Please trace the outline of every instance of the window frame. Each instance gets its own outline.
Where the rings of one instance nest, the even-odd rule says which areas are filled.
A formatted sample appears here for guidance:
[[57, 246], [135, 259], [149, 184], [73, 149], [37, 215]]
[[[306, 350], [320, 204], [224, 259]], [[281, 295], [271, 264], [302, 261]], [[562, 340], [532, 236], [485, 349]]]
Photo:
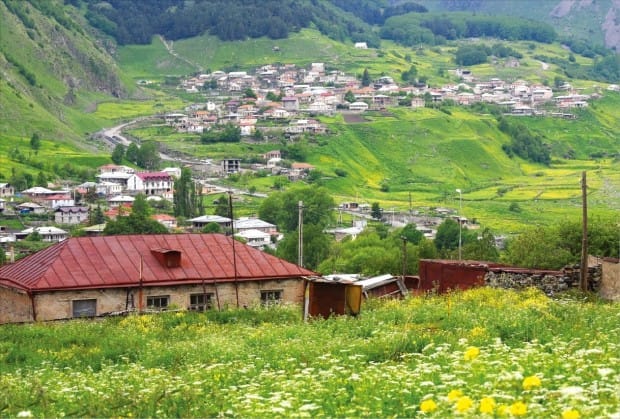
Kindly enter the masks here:
[[[166, 311], [170, 304], [170, 295], [155, 295], [151, 296], [146, 296], [146, 305], [147, 309], [159, 311]], [[165, 301], [165, 305], [160, 304], [163, 301]], [[149, 299], [152, 302], [149, 305]], [[157, 302], [157, 304], [154, 303]]]
[[[78, 299], [72, 300], [72, 318], [81, 318], [96, 317], [97, 313], [97, 299], [93, 298], [89, 298], [85, 299]], [[81, 305], [89, 305], [88, 306], [78, 311], [76, 305]]]
[[[191, 293], [190, 296], [190, 302], [188, 308], [189, 311], [205, 311], [209, 310], [213, 308], [213, 301], [214, 293]], [[205, 299], [202, 301], [192, 302], [192, 298], [198, 300]]]
[[260, 297], [261, 305], [267, 307], [271, 306], [280, 305], [283, 301], [283, 289], [270, 289], [268, 290], [260, 290]]

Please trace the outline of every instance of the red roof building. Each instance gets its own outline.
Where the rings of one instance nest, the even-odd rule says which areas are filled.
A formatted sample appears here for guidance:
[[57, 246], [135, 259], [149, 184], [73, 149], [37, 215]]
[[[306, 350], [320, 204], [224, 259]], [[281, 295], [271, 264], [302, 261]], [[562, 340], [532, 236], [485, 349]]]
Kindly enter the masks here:
[[132, 311], [163, 310], [171, 308], [198, 310], [213, 308], [257, 305], [276, 302], [301, 303], [303, 299], [303, 278], [315, 273], [219, 234], [171, 234], [167, 235], [132, 235], [71, 238], [11, 264], [0, 267], [0, 323], [40, 321]]

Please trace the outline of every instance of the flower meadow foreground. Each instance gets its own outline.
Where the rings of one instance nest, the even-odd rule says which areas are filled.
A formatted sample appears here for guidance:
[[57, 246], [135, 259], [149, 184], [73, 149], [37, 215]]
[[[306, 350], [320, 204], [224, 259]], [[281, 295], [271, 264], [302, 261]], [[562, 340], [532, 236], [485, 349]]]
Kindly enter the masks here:
[[440, 296], [411, 297], [403, 301], [366, 301], [359, 318], [339, 317], [302, 323], [298, 307], [203, 313], [169, 313], [102, 320], [1, 327], [0, 413], [2, 417], [121, 416], [211, 417], [216, 416], [257, 417], [449, 417], [564, 418], [620, 418], [620, 306], [575, 297], [552, 301], [533, 289], [521, 292], [480, 289]]

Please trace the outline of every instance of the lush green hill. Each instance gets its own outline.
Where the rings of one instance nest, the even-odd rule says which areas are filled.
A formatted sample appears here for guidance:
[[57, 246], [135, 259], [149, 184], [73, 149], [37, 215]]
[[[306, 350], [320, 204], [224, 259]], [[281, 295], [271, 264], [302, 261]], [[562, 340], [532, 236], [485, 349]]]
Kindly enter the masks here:
[[[94, 167], [109, 160], [109, 151], [83, 139], [90, 133], [123, 120], [184, 108], [184, 99], [206, 100], [200, 96], [178, 98], [178, 91], [162, 82], [200, 71], [246, 69], [273, 63], [294, 63], [304, 67], [313, 62], [325, 62], [328, 68], [359, 75], [367, 67], [372, 77], [389, 75], [399, 82], [401, 73], [412, 67], [433, 86], [456, 82], [454, 56], [460, 46], [474, 43], [492, 45], [503, 42], [497, 39], [458, 40], [435, 46], [417, 45], [412, 49], [383, 39], [380, 49], [354, 49], [351, 41], [341, 43], [321, 34], [317, 29], [303, 29], [284, 39], [258, 38], [226, 42], [209, 35], [169, 42], [156, 35], [148, 45], [128, 45], [117, 48], [110, 39], [94, 36], [84, 17], [88, 10], [80, 0], [63, 6], [60, 2], [3, 0], [0, 4], [2, 23], [0, 27], [0, 177], [10, 179], [13, 170], [35, 177], [40, 171], [52, 178], [89, 178]], [[531, 41], [513, 41], [508, 44], [521, 55], [519, 67], [505, 65], [505, 59], [491, 60], [469, 68], [481, 79], [497, 77], [507, 80], [521, 79], [550, 85], [561, 78], [588, 93], [605, 93], [573, 121], [547, 118], [528, 118], [521, 120], [549, 146], [553, 161], [550, 167], [531, 164], [506, 155], [501, 148], [510, 139], [498, 129], [495, 117], [465, 108], [423, 109], [394, 109], [386, 113], [368, 114], [364, 123], [348, 124], [340, 117], [322, 119], [332, 134], [307, 142], [307, 159], [326, 176], [321, 181], [342, 200], [378, 201], [385, 207], [408, 208], [410, 196], [415, 206], [456, 206], [456, 188], [463, 190], [463, 213], [497, 229], [517, 229], [530, 222], [547, 222], [577, 213], [580, 193], [578, 177], [583, 169], [589, 172], [593, 212], [619, 210], [612, 198], [620, 187], [617, 155], [620, 99], [617, 94], [605, 91], [605, 85], [584, 78], [601, 59], [575, 55], [570, 59], [568, 51], [557, 43], [541, 44]], [[234, 155], [254, 158], [280, 144], [200, 144], [196, 136], [172, 133], [169, 129], [141, 127], [132, 132], [140, 138], [156, 140], [173, 150], [216, 158]], [[241, 179], [244, 185], [266, 190], [274, 184], [272, 178]], [[29, 138], [36, 132], [44, 139], [39, 150], [30, 149]], [[139, 80], [154, 80], [153, 84], [143, 88], [136, 87]], [[512, 203], [519, 203], [519, 211], [508, 211]]]
[[618, 32], [617, 12], [617, 3], [613, 0], [580, 1], [568, 0], [549, 0], [545, 1], [533, 0], [520, 0], [516, 1], [498, 0], [420, 0], [416, 2], [427, 7], [429, 11], [443, 12], [456, 11], [465, 11], [476, 14], [487, 14], [495, 16], [512, 16], [538, 20], [553, 25], [563, 39], [584, 42], [588, 44], [603, 45], [617, 50], [620, 46], [620, 39]]
[[[463, 190], [463, 210], [466, 216], [501, 230], [516, 230], [531, 222], [552, 222], [559, 217], [577, 216], [580, 193], [579, 179], [582, 170], [589, 170], [593, 204], [591, 211], [614, 211], [602, 190], [606, 187], [620, 189], [617, 161], [603, 157], [614, 155], [618, 149], [620, 95], [602, 90], [599, 84], [583, 79], [569, 79], [572, 84], [588, 93], [599, 91], [605, 95], [580, 113], [577, 121], [552, 118], [527, 118], [519, 120], [544, 139], [550, 148], [553, 161], [550, 167], [528, 163], [516, 158], [510, 159], [501, 149], [510, 139], [498, 129], [496, 118], [465, 107], [447, 109], [450, 114], [434, 109], [394, 109], [385, 114], [367, 114], [365, 123], [347, 124], [342, 117], [322, 118], [331, 134], [308, 143], [308, 160], [325, 174], [323, 182], [340, 200], [378, 201], [386, 208], [408, 209], [410, 192], [414, 206], [457, 206], [456, 187]], [[136, 79], [148, 77], [163, 79], [161, 69], [167, 63], [179, 63], [166, 69], [167, 74], [183, 74], [187, 59], [201, 68], [214, 70], [234, 67], [248, 70], [273, 62], [293, 62], [303, 66], [318, 61], [353, 74], [361, 74], [363, 68], [369, 68], [372, 75], [388, 74], [398, 80], [400, 72], [412, 65], [435, 86], [457, 81], [451, 70], [457, 66], [451, 61], [459, 44], [410, 49], [383, 40], [381, 49], [358, 50], [330, 39], [313, 30], [304, 30], [278, 42], [279, 51], [273, 51], [274, 41], [267, 38], [230, 42], [207, 36], [178, 41], [173, 44], [176, 62], [158, 38], [151, 45], [124, 47], [120, 49], [121, 65]], [[560, 45], [518, 41], [509, 44], [523, 55], [518, 68], [506, 66], [502, 60], [469, 67], [481, 79], [497, 77], [507, 80], [524, 79], [534, 83], [553, 83], [557, 77], [567, 79], [561, 67], [551, 62], [542, 64], [539, 58], [543, 55], [551, 60], [566, 59], [567, 53]], [[170, 148], [203, 157], [221, 158], [233, 155], [257, 158], [280, 144], [200, 144], [197, 136], [178, 134], [162, 128], [133, 130], [138, 137], [155, 139]], [[242, 179], [244, 187], [253, 184], [260, 190], [274, 185], [271, 178]], [[592, 65], [593, 59], [576, 55], [576, 63], [585, 67]], [[491, 45], [499, 40], [488, 39], [477, 41]], [[518, 211], [508, 211], [512, 203], [518, 203]], [[337, 176], [335, 169], [346, 172], [346, 176]], [[138, 56], [143, 59], [138, 63], [131, 56]], [[152, 67], [142, 66], [144, 62], [154, 63]]]

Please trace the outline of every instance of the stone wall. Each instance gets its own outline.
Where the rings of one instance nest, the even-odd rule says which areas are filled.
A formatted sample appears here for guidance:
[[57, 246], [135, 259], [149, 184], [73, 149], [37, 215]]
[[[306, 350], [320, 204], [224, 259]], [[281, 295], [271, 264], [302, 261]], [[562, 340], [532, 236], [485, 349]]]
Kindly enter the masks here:
[[26, 292], [11, 288], [7, 288], [0, 286], [0, 324], [9, 323], [15, 323], [28, 322], [33, 321], [31, 300]]
[[[580, 288], [580, 270], [578, 266], [576, 267], [567, 267], [561, 271], [549, 271], [518, 269], [507, 269], [497, 268], [489, 269], [485, 275], [485, 284], [490, 287], [513, 289], [521, 289], [531, 287], [535, 287], [541, 289], [545, 294], [550, 295], [573, 288]], [[600, 287], [602, 275], [601, 265], [588, 268], [588, 290], [598, 292]]]
[[602, 260], [602, 274], [600, 291], [599, 293], [602, 298], [613, 301], [620, 301], [620, 260], [611, 258]]
[[[62, 291], [39, 293], [35, 297], [36, 321], [67, 319], [73, 317], [73, 302], [77, 300], [96, 300], [96, 316], [125, 312], [128, 299], [127, 288], [113, 288], [111, 289], [98, 289], [78, 291]], [[261, 291], [282, 291], [282, 302], [299, 304], [303, 303], [304, 287], [303, 279], [287, 279], [285, 280], [249, 281], [239, 281], [237, 289], [233, 283], [223, 283], [217, 284], [217, 292], [220, 308], [236, 307], [238, 291], [240, 307], [248, 307], [260, 304]], [[141, 293], [138, 288], [131, 288], [129, 294], [135, 309], [139, 307], [140, 293], [142, 297], [142, 308], [146, 309], [146, 301], [148, 296], [167, 296], [169, 301], [169, 307], [184, 310], [189, 308], [191, 294], [200, 294], [204, 293], [213, 294], [213, 307], [217, 309], [216, 289], [213, 284], [205, 283], [204, 287], [200, 284], [161, 287], [144, 286]], [[31, 318], [19, 321], [31, 321]]]

